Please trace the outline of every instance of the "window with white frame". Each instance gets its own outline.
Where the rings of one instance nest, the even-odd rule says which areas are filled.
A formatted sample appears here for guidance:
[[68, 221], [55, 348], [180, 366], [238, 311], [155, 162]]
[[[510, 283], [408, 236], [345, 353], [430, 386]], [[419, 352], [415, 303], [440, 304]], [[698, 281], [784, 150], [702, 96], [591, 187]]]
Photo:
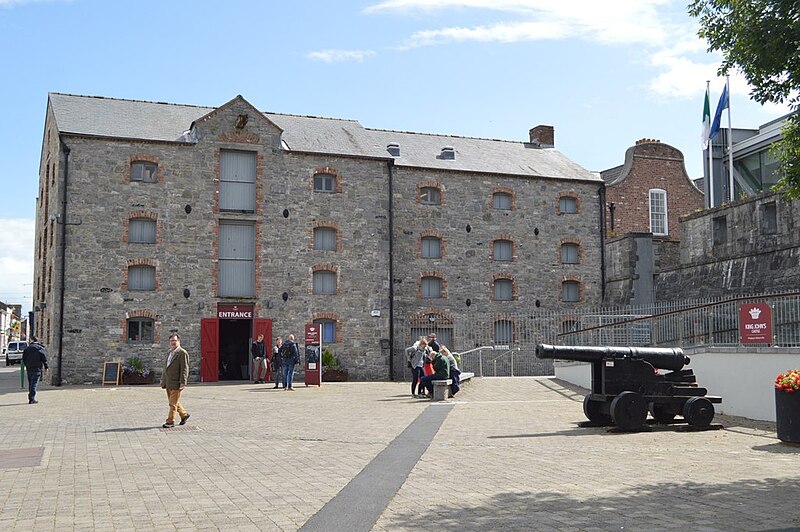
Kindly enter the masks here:
[[152, 343], [154, 339], [154, 320], [147, 318], [131, 318], [127, 320], [127, 341], [130, 343], [142, 342], [143, 343]]
[[441, 287], [441, 279], [430, 276], [422, 277], [421, 286], [422, 297], [425, 299], [429, 299], [440, 298], [442, 294]]
[[437, 237], [429, 236], [422, 238], [421, 245], [422, 245], [421, 254], [422, 258], [427, 258], [436, 259], [441, 258], [441, 239]]
[[659, 189], [651, 189], [649, 193], [650, 219], [650, 231], [655, 235], [668, 235], [667, 204], [666, 191]]
[[331, 295], [336, 293], [336, 272], [327, 270], [320, 270], [313, 272], [312, 291], [314, 295]]
[[328, 344], [336, 342], [336, 321], [329, 319], [318, 319], [313, 322], [319, 326], [319, 327], [323, 344]]
[[255, 212], [256, 200], [256, 152], [220, 150], [220, 176], [219, 209], [225, 211]]
[[500, 210], [512, 210], [512, 198], [510, 194], [503, 192], [495, 192], [493, 195], [493, 208]]
[[333, 251], [337, 250], [336, 241], [337, 236], [336, 229], [329, 227], [318, 227], [314, 229], [314, 250], [326, 250]]
[[441, 192], [438, 188], [432, 187], [423, 187], [420, 192], [420, 203], [427, 205], [441, 205]]
[[579, 246], [574, 243], [564, 243], [561, 247], [561, 262], [564, 264], [579, 264]]
[[508, 240], [499, 240], [495, 240], [493, 243], [493, 261], [512, 261], [512, 248], [513, 250], [512, 242]]
[[156, 221], [151, 219], [143, 218], [134, 218], [129, 221], [128, 243], [141, 243], [152, 244], [156, 242]]
[[151, 291], [155, 290], [155, 269], [153, 266], [145, 265], [136, 265], [128, 267], [128, 289], [136, 291]]
[[331, 193], [335, 192], [336, 188], [336, 177], [329, 173], [319, 173], [314, 176], [314, 192], [322, 192]]
[[158, 165], [156, 163], [144, 161], [133, 161], [131, 164], [131, 181], [136, 181], [150, 183], [154, 183], [158, 181], [157, 174]]
[[562, 284], [562, 302], [578, 302], [580, 297], [580, 283], [576, 281], [564, 281]]
[[494, 300], [499, 301], [511, 301], [513, 298], [513, 282], [509, 279], [498, 279], [494, 281]]

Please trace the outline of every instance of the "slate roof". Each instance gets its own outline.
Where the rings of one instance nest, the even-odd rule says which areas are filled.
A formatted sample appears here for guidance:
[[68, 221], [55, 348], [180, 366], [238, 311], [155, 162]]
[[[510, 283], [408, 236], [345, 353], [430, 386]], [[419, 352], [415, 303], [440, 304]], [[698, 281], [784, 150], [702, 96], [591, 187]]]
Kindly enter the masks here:
[[[387, 147], [391, 143], [400, 144], [400, 156], [394, 158], [396, 166], [413, 167], [588, 181], [601, 181], [598, 174], [585, 169], [553, 148], [536, 148], [527, 143], [499, 140], [364, 128], [358, 121], [272, 113], [262, 113], [283, 131], [282, 142], [287, 150], [339, 155], [390, 158]], [[215, 109], [211, 107], [51, 93], [49, 100], [60, 133], [105, 137], [178, 142], [192, 123]], [[455, 149], [455, 160], [441, 158], [441, 151], [446, 145]]]

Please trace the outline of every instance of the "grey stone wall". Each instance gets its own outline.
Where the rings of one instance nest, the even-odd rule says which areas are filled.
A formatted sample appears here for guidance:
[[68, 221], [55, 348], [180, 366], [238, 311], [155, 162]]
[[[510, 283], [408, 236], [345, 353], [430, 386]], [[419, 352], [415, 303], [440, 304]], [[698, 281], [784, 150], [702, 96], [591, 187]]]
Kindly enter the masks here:
[[[787, 200], [778, 194], [766, 193], [689, 216], [682, 223], [682, 238], [680, 248], [680, 264], [671, 268], [665, 268], [659, 273], [656, 283], [656, 297], [659, 301], [692, 298], [704, 298], [753, 294], [762, 292], [796, 290], [800, 287], [800, 202]], [[714, 231], [715, 219], [725, 220], [727, 241], [715, 243]], [[777, 225], [773, 233], [765, 220], [765, 205], [775, 205]]]

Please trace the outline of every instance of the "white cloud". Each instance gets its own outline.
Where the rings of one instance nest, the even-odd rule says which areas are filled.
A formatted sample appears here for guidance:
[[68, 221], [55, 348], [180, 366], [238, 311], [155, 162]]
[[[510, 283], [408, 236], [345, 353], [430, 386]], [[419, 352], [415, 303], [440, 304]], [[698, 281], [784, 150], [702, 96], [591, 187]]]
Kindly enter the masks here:
[[22, 304], [25, 310], [30, 310], [31, 302], [33, 272], [35, 223], [33, 219], [0, 219], [0, 301], [7, 304]]
[[375, 56], [376, 52], [369, 50], [342, 50], [329, 49], [311, 52], [305, 55], [309, 59], [329, 63], [352, 61], [362, 62], [366, 59]]

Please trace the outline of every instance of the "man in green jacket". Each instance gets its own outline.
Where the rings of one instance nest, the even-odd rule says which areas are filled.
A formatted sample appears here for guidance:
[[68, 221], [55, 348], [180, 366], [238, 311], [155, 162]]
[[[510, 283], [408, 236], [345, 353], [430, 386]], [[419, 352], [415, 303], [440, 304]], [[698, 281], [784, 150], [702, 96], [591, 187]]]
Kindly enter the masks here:
[[434, 373], [423, 377], [420, 381], [420, 385], [424, 387], [427, 391], [429, 396], [432, 396], [433, 392], [432, 380], [445, 380], [450, 378], [450, 366], [449, 361], [446, 356], [442, 355], [441, 352], [434, 352], [432, 362]]
[[176, 411], [180, 416], [180, 425], [184, 425], [190, 416], [181, 404], [180, 399], [181, 392], [188, 383], [189, 369], [189, 361], [188, 352], [180, 346], [180, 336], [174, 332], [169, 338], [171, 348], [165, 361], [161, 379], [161, 387], [166, 390], [169, 406], [168, 416], [162, 428], [173, 428]]

